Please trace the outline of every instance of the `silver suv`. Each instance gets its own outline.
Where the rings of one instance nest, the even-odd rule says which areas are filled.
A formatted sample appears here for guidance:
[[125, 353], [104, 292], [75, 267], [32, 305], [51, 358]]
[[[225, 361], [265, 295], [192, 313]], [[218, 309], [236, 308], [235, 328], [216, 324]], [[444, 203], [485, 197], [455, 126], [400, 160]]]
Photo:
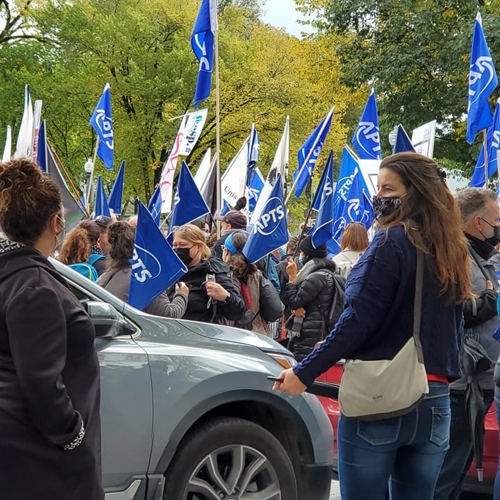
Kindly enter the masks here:
[[150, 316], [131, 307], [64, 265], [53, 261], [58, 270], [65, 276], [74, 292], [86, 306], [96, 328], [102, 387], [101, 401], [103, 478], [107, 500], [251, 500], [327, 500], [329, 496], [332, 459], [332, 428], [317, 397], [308, 394], [292, 397], [273, 392], [268, 377], [295, 363], [290, 353], [273, 340], [250, 332], [224, 326]]

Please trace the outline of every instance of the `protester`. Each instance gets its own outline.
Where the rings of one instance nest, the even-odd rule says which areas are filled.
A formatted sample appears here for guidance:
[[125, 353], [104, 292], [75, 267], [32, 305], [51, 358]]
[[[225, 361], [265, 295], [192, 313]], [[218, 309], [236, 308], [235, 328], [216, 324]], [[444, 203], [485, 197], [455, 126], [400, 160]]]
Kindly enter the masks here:
[[[488, 260], [497, 253], [495, 247], [500, 241], [499, 206], [495, 192], [487, 189], [468, 188], [458, 193], [457, 198], [462, 217], [463, 229], [468, 241], [473, 292], [477, 297], [464, 302], [464, 315], [466, 334], [470, 335], [482, 345], [491, 361], [495, 362], [500, 354], [500, 344], [492, 336], [496, 329], [500, 324], [496, 308], [498, 284], [494, 265]], [[441, 500], [454, 500], [459, 498], [464, 479], [471, 464], [473, 456], [473, 442], [467, 416], [466, 401], [466, 375], [462, 377], [451, 385], [451, 410], [452, 414], [450, 436], [450, 448], [447, 453], [438, 481], [434, 498]], [[492, 404], [494, 397], [493, 368], [483, 372], [475, 378], [479, 385], [486, 411]]]
[[222, 247], [227, 236], [237, 230], [246, 230], [247, 226], [247, 218], [241, 211], [231, 210], [223, 216], [218, 216], [214, 219], [221, 221], [221, 237], [216, 241], [212, 247], [212, 256], [222, 259]]
[[206, 242], [207, 242], [211, 235], [210, 228], [209, 224], [208, 224], [206, 216], [193, 221], [190, 223], [200, 228], [204, 233]]
[[312, 245], [312, 240], [310, 236], [306, 236], [299, 244], [300, 253], [304, 263], [301, 269], [297, 274], [297, 265], [294, 259], [290, 258], [287, 267], [288, 281], [281, 293], [281, 298], [284, 304], [291, 310], [294, 317], [292, 321], [299, 321], [303, 325], [298, 329], [292, 328], [299, 336], [290, 338], [289, 348], [299, 361], [312, 351], [316, 343], [324, 338], [329, 332], [327, 321], [329, 311], [335, 291], [333, 274], [335, 270], [335, 264], [327, 258], [327, 251], [325, 243], [316, 248]]
[[246, 307], [246, 313], [240, 320], [236, 321], [234, 326], [247, 329], [262, 334], [269, 335], [269, 322], [277, 320], [281, 316], [282, 306], [279, 295], [273, 285], [262, 274], [254, 264], [249, 263], [241, 252], [248, 238], [248, 233], [235, 231], [226, 238], [223, 249], [223, 259], [230, 267], [240, 284], [242, 297]]
[[297, 265], [297, 270], [301, 270], [302, 264], [300, 258], [300, 256], [296, 251], [299, 240], [299, 236], [291, 236], [287, 244], [285, 251], [285, 255], [282, 256], [276, 267], [280, 284], [280, 290], [283, 290], [286, 284], [290, 280], [286, 269], [290, 258], [294, 258]]
[[206, 244], [203, 231], [194, 225], [188, 224], [176, 229], [174, 233], [173, 246], [175, 252], [188, 268], [188, 272], [181, 278], [190, 289], [187, 310], [183, 318], [197, 321], [221, 323], [228, 321], [239, 321], [245, 313], [245, 304], [240, 295], [240, 291], [232, 276], [229, 266], [220, 259], [211, 256], [210, 250]]
[[66, 280], [57, 272], [48, 259], [57, 246], [65, 224], [60, 193], [55, 183], [32, 160], [21, 158], [0, 164], [0, 224], [7, 238], [0, 241], [0, 304], [2, 321], [0, 327], [0, 484], [1, 498], [8, 500], [101, 500], [105, 498], [101, 484], [100, 433], [100, 393], [99, 366], [94, 341], [94, 328], [82, 305], [68, 287]]
[[367, 250], [352, 270], [346, 285], [344, 311], [333, 329], [322, 344], [295, 367], [280, 374], [284, 382], [275, 384], [274, 389], [293, 394], [302, 393], [318, 376], [341, 359], [376, 360], [392, 359], [411, 338], [413, 333], [417, 248], [424, 252], [424, 263], [420, 337], [430, 392], [404, 415], [385, 419], [340, 418], [338, 431], [340, 488], [343, 500], [366, 498], [377, 500], [386, 498], [389, 483], [392, 500], [431, 500], [449, 442], [450, 409], [448, 380], [458, 378], [460, 371], [458, 359], [461, 336], [462, 301], [472, 296], [466, 241], [462, 231], [459, 210], [445, 183], [445, 172], [430, 159], [416, 153], [398, 153], [381, 161], [378, 179], [379, 191], [374, 200], [374, 209], [381, 226]]
[[82, 226], [78, 225], [67, 234], [61, 246], [58, 258], [61, 262], [71, 267], [76, 271], [92, 281], [96, 281], [99, 275], [97, 270], [90, 261], [91, 253], [91, 245], [88, 233]]
[[[135, 237], [135, 230], [126, 222], [116, 222], [109, 227], [108, 232], [108, 236], [110, 247], [110, 261], [108, 269], [98, 280], [97, 284], [101, 286], [125, 302], [128, 302], [128, 298], [131, 278], [131, 261], [133, 253]], [[182, 282], [176, 284], [174, 298], [170, 301], [166, 291], [161, 294], [150, 303], [144, 310], [147, 313], [159, 316], [175, 318], [182, 318], [186, 310], [188, 300], [189, 290], [187, 286]]]
[[[500, 428], [500, 355], [496, 362], [494, 370], [495, 394], [495, 401], [496, 417], [499, 430]], [[493, 496], [493, 500], [500, 500], [500, 456], [499, 456], [494, 484]], [[497, 299], [497, 314], [500, 318], [500, 293]], [[495, 338], [500, 338], [500, 326], [495, 333]], [[500, 436], [496, 437], [500, 438]]]
[[346, 279], [352, 268], [363, 254], [369, 244], [368, 233], [363, 224], [358, 222], [353, 222], [348, 224], [341, 239], [341, 252], [332, 258], [336, 266], [337, 273]]
[[100, 277], [106, 269], [107, 261], [106, 257], [103, 253], [99, 243], [101, 232], [98, 225], [95, 221], [91, 220], [82, 220], [78, 225], [85, 230], [90, 241], [91, 247], [91, 251], [88, 262], [95, 267]]
[[117, 221], [116, 217], [112, 212], [111, 216], [100, 215], [95, 217], [94, 222], [98, 225], [100, 233], [99, 239], [98, 243], [102, 251], [102, 255], [109, 256], [109, 244], [107, 234], [108, 229], [111, 224]]

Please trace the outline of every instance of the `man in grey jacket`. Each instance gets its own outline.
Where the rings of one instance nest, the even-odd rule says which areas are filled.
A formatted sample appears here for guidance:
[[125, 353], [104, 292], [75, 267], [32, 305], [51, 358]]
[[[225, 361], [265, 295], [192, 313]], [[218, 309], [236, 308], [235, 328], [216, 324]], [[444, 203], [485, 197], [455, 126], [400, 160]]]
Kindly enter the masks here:
[[[495, 246], [500, 240], [500, 213], [498, 201], [495, 192], [486, 189], [468, 188], [458, 193], [457, 200], [461, 211], [465, 234], [469, 242], [472, 288], [476, 297], [464, 302], [464, 314], [465, 328], [471, 330], [473, 335], [484, 347], [491, 361], [496, 361], [500, 352], [500, 344], [492, 336], [496, 329], [500, 324], [496, 308], [498, 284], [494, 265], [489, 260], [496, 252]], [[450, 385], [451, 405], [450, 447], [447, 453], [436, 487], [434, 500], [458, 500], [465, 477], [473, 459], [473, 445], [470, 431], [467, 421], [465, 405], [465, 379], [462, 377]], [[494, 398], [493, 368], [480, 374], [478, 379], [486, 408], [489, 408]]]

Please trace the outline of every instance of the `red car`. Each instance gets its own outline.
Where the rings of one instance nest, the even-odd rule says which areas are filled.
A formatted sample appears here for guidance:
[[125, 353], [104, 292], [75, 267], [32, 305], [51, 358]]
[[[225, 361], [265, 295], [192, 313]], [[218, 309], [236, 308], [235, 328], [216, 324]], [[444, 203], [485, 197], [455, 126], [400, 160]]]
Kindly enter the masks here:
[[[493, 490], [493, 485], [496, 473], [498, 460], [498, 425], [495, 410], [495, 404], [493, 403], [489, 410], [485, 420], [485, 430], [483, 459], [484, 477], [484, 482], [478, 482], [474, 462], [469, 470], [464, 490], [472, 492], [489, 493], [491, 494]], [[338, 400], [328, 397], [318, 396], [331, 422], [334, 432], [334, 442], [333, 446], [334, 456], [337, 457], [338, 420], [340, 415]], [[317, 380], [339, 386], [343, 369], [343, 363], [341, 362], [332, 367]], [[335, 472], [337, 472], [336, 462], [334, 463]]]

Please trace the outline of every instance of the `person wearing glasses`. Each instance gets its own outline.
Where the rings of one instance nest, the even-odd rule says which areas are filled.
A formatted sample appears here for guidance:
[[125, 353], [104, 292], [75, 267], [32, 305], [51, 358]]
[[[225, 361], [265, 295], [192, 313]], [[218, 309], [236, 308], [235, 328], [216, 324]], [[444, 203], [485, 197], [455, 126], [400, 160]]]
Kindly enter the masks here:
[[205, 235], [199, 227], [191, 224], [187, 224], [178, 228], [174, 231], [173, 248], [179, 258], [187, 266], [188, 272], [180, 279], [189, 287], [189, 292], [187, 308], [183, 318], [202, 322], [228, 324], [241, 319], [245, 313], [246, 308], [237, 282], [234, 278], [228, 265], [220, 259], [212, 256], [211, 252], [205, 241]]
[[0, 240], [0, 495], [3, 500], [103, 500], [104, 495], [101, 483], [100, 400], [99, 366], [94, 341], [95, 332], [91, 320], [63, 277], [57, 272], [48, 259], [57, 247], [65, 225], [61, 197], [57, 186], [32, 160], [22, 158], [0, 163], [0, 224], [6, 237]]

